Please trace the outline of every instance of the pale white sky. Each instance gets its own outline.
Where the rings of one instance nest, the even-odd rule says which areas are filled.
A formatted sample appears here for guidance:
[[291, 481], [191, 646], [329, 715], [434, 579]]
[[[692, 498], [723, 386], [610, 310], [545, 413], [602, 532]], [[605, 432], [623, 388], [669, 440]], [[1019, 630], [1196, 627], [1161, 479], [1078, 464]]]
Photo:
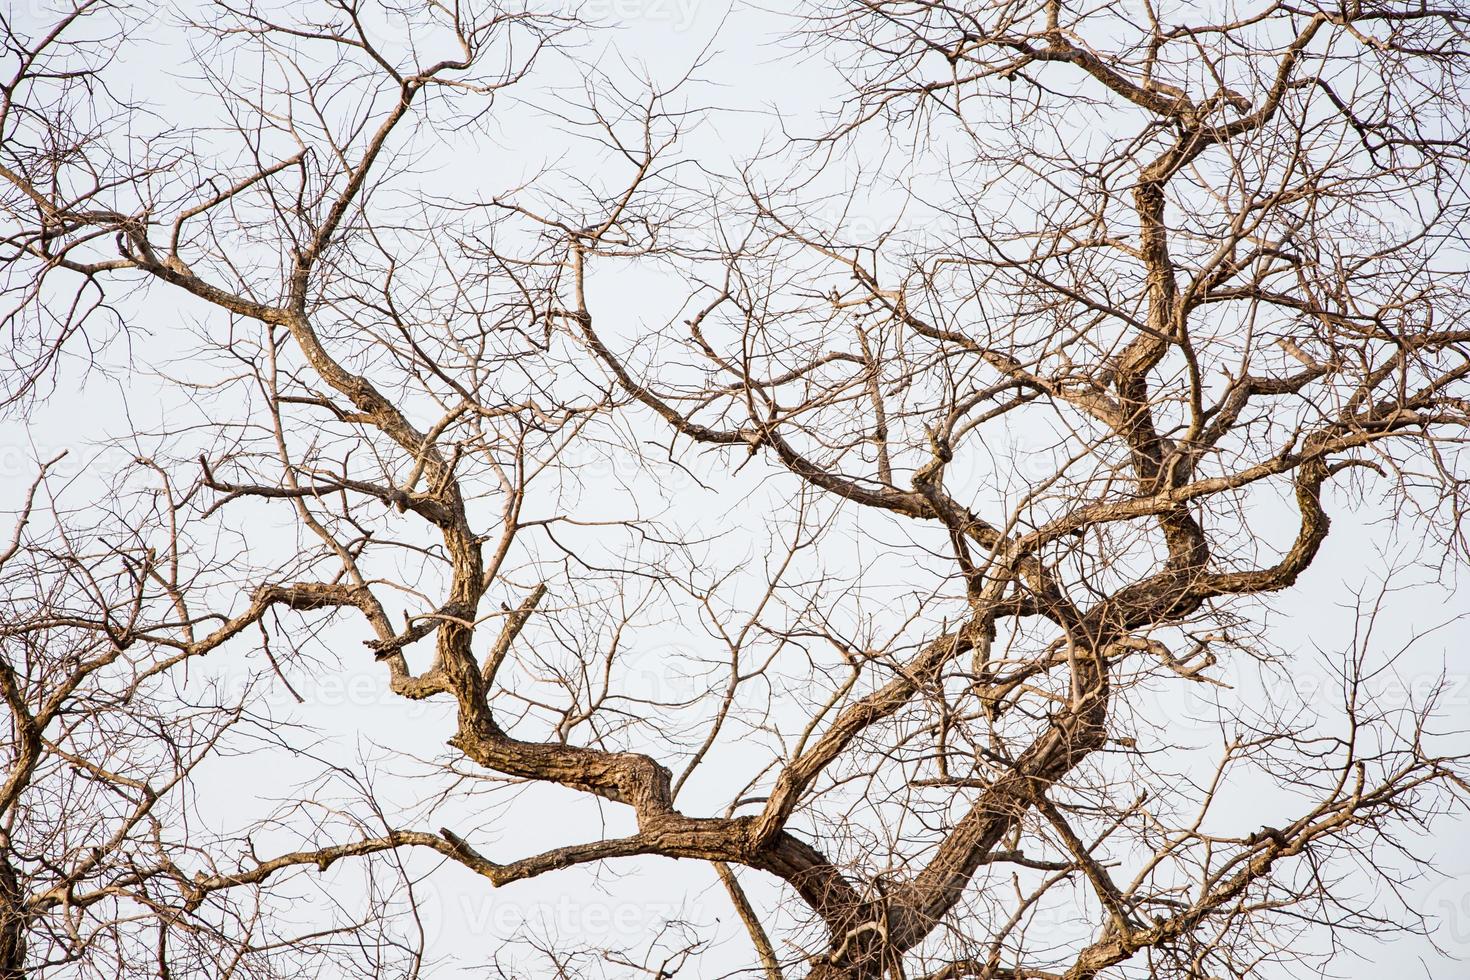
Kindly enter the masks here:
[[[686, 152], [723, 174], [781, 140], [776, 113], [788, 133], [814, 132], [843, 89], [821, 54], [784, 39], [792, 24], [785, 14], [718, 0], [589, 0], [582, 12], [617, 25], [587, 49], [612, 75], [672, 81], [703, 57], [688, 103], [719, 106], [688, 138]], [[443, 866], [416, 888], [419, 918], [442, 965], [430, 977], [479, 976], [504, 937], [541, 925], [594, 946], [684, 918], [716, 938], [690, 976], [715, 977], [754, 962], [747, 939], [710, 867], [692, 862], [633, 860], [608, 869], [577, 868], [497, 890], [457, 866]], [[128, 432], [198, 420], [202, 412], [169, 378], [205, 381], [188, 359], [196, 333], [220, 328], [212, 313], [155, 289], [102, 360], [158, 371], [66, 373], [57, 393], [27, 419], [8, 421], [0, 431], [0, 486], [11, 497], [31, 479], [33, 461], [66, 447], [73, 455], [61, 469], [76, 478], [66, 497], [74, 507], [133, 455]], [[1394, 540], [1377, 513], [1335, 513], [1334, 533], [1312, 569], [1272, 617], [1278, 646], [1300, 652], [1284, 675], [1263, 673], [1243, 658], [1228, 665], [1233, 690], [1162, 691], [1139, 706], [1167, 719], [1166, 737], [1181, 745], [1179, 766], [1207, 768], [1222, 736], [1211, 696], [1231, 710], [1297, 703], [1329, 714], [1340, 692], [1331, 670], [1354, 641], [1353, 591], [1374, 594], [1396, 555], [1413, 554], [1415, 542]], [[633, 506], [719, 538], [711, 548], [710, 564], [735, 569], [731, 597], [756, 586], [773, 537], [766, 516], [791, 490], [761, 458], [730, 479], [717, 463], [689, 452], [683, 461], [712, 486], [705, 490], [670, 469], [655, 474], [589, 459], [578, 514], [610, 516]], [[291, 678], [308, 703], [298, 706], [279, 689], [271, 697], [276, 709], [318, 728], [317, 755], [359, 772], [392, 753], [437, 757], [452, 724], [441, 706], [404, 703], [386, 692], [383, 674], [359, 652], [361, 637], [350, 628], [332, 637], [343, 652], [341, 665]], [[1423, 695], [1429, 680], [1447, 671], [1442, 729], [1470, 723], [1470, 673], [1463, 624], [1441, 626], [1470, 611], [1466, 590], [1414, 570], [1397, 577], [1368, 646], [1387, 661], [1413, 634], [1429, 633], [1376, 679], [1387, 699]], [[1452, 813], [1420, 847], [1449, 879], [1419, 884], [1428, 911], [1446, 916], [1437, 938], [1455, 960], [1415, 938], [1367, 943], [1333, 962], [1331, 974], [1358, 980], [1397, 976], [1455, 980], [1470, 973], [1470, 822]], [[558, 81], [570, 97], [580, 83], [562, 65], [563, 77], [538, 80], [516, 93], [535, 105], [507, 107], [498, 147], [489, 153], [468, 140], [446, 140], [424, 164], [424, 181], [489, 197], [552, 164], [575, 173], [580, 150], [539, 112], [554, 106]], [[505, 806], [468, 793], [438, 808], [433, 818], [450, 827], [477, 829], [476, 844], [500, 861], [581, 839], [630, 831], [628, 814], [562, 790], [533, 787]], [[203, 774], [203, 809], [223, 829], [285, 792], [283, 777], [315, 771], [315, 763], [277, 751], [222, 762]], [[607, 335], [630, 341], [675, 316], [682, 296], [655, 272], [640, 268], [596, 279], [593, 300], [608, 310]], [[191, 73], [186, 54], [160, 12], [155, 32], [116, 67], [114, 80], [187, 120], [196, 103], [178, 78]], [[645, 631], [629, 653], [633, 674], [652, 691], [676, 699], [696, 682], [666, 670], [661, 648], [700, 642], [687, 622]], [[1249, 825], [1275, 802], [1266, 776], [1229, 794], [1215, 820]], [[881, 550], [856, 533], [885, 523], [861, 514], [848, 518], [848, 545], [829, 543], [822, 560], [859, 568]], [[692, 782], [685, 805], [691, 813], [724, 808], [728, 787], [708, 778]], [[420, 792], [403, 774], [411, 765], [395, 760], [375, 773], [386, 800]], [[242, 684], [260, 668], [224, 650], [212, 666], [225, 683]], [[757, 909], [780, 909], [781, 892], [754, 872], [741, 873]], [[759, 746], [724, 746], [714, 774], [747, 769], [761, 753]], [[264, 550], [290, 546], [283, 530], [263, 523], [235, 529]], [[898, 219], [896, 203], [878, 196], [851, 220], [876, 227]], [[918, 588], [936, 573], [902, 566], [891, 591]], [[356, 879], [344, 869], [331, 885], [345, 902]], [[588, 543], [615, 558], [623, 540], [610, 536]], [[1261, 526], [1280, 522], [1280, 512], [1262, 503]], [[523, 950], [500, 954], [537, 974]], [[438, 863], [414, 854], [409, 866], [424, 871]], [[984, 480], [985, 460], [962, 463]]]

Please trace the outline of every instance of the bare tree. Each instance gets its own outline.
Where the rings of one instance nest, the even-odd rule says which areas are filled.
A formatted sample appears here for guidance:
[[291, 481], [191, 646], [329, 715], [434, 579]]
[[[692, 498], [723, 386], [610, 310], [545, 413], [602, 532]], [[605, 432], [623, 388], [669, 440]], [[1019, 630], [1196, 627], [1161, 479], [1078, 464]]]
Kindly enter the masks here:
[[[771, 978], [1265, 977], [1362, 936], [1426, 931], [1405, 887], [1431, 856], [1406, 835], [1446, 813], [1464, 819], [1465, 766], [1432, 684], [1405, 705], [1383, 698], [1381, 632], [1408, 643], [1436, 624], [1379, 623], [1385, 594], [1357, 596], [1349, 647], [1325, 650], [1337, 683], [1313, 706], [1250, 696], [1249, 679], [1303, 669], [1283, 622], [1311, 620], [1299, 580], [1325, 555], [1334, 513], [1425, 543], [1397, 561], [1354, 546], [1378, 579], [1459, 568], [1470, 389], [1465, 170], [1470, 17], [1457, 8], [1391, 3], [1192, 5], [832, 0], [804, 11], [797, 40], [826, 54], [852, 93], [823, 127], [732, 169], [698, 151], [700, 78], [641, 82], [584, 54], [591, 26], [568, 14], [490, 5], [213, 4], [173, 19], [88, 0], [44, 26], [7, 20], [0, 138], [11, 409], [33, 413], [79, 376], [114, 375], [136, 405], [158, 390], [176, 410], [117, 439], [131, 460], [99, 500], [40, 470], [4, 556], [0, 678], [11, 736], [0, 803], [0, 976], [420, 975], [435, 949], [394, 929], [421, 914], [420, 854], [472, 871], [490, 887], [667, 857], [707, 862], [748, 935], [746, 970]], [[269, 696], [326, 672], [381, 673], [395, 698], [374, 708], [380, 748], [414, 755], [398, 728], [413, 701], [445, 706], [414, 718], [449, 750], [390, 788], [317, 754], [313, 724], [280, 725]], [[637, 947], [536, 940], [549, 973], [672, 976], [715, 955], [691, 923], [669, 923]], [[314, 774], [267, 815], [219, 831], [200, 816], [203, 772], [271, 752]], [[136, 45], [158, 29], [191, 51], [188, 105], [119, 85]], [[535, 850], [494, 828], [543, 818], [547, 786], [607, 807], [602, 827]], [[514, 130], [567, 133], [576, 156], [528, 178], [500, 171]], [[1201, 691], [1219, 700], [1219, 744], [1189, 745], [1166, 708]], [[149, 351], [148, 312], [165, 307], [196, 323], [188, 353]], [[308, 928], [290, 914], [305, 893], [342, 907]]]

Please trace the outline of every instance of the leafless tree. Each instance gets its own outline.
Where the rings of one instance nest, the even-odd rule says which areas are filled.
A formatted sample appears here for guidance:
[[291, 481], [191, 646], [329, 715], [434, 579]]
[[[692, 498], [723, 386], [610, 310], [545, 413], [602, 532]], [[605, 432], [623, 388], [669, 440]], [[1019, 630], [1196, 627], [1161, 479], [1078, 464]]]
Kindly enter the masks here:
[[[1374, 636], [1407, 644], [1437, 624], [1380, 622], [1390, 576], [1454, 575], [1463, 559], [1470, 354], [1465, 188], [1470, 16], [1454, 5], [1384, 2], [1203, 4], [830, 0], [804, 9], [793, 37], [828, 60], [851, 93], [820, 127], [728, 165], [701, 148], [701, 77], [741, 85], [714, 53], [671, 86], [591, 56], [595, 24], [536, 5], [225, 2], [167, 14], [84, 0], [53, 21], [7, 14], [0, 124], [8, 407], [27, 418], [106, 378], [135, 406], [160, 398], [168, 417], [106, 430], [127, 458], [98, 492], [40, 459], [1, 562], [0, 678], [9, 735], [0, 808], [0, 976], [421, 976], [436, 954], [422, 924], [425, 857], [478, 874], [488, 890], [595, 867], [660, 869], [670, 857], [706, 863], [748, 936], [737, 969], [771, 978], [1277, 977], [1358, 937], [1427, 931], [1406, 887], [1431, 857], [1412, 835], [1441, 816], [1463, 820], [1466, 766], [1436, 683], [1400, 704], [1374, 684], [1393, 663]], [[1424, 544], [1394, 557], [1348, 548], [1383, 591], [1356, 596], [1348, 647], [1323, 649], [1336, 682], [1310, 706], [1249, 680], [1292, 675], [1310, 658], [1281, 624], [1312, 620], [1301, 582], [1329, 549], [1334, 515]], [[449, 747], [401, 780], [331, 762], [303, 689], [312, 677], [372, 673], [391, 691], [365, 735], [409, 766], [408, 726]], [[622, 947], [571, 934], [530, 939], [545, 975], [667, 976], [716, 967], [696, 925], [672, 921]], [[303, 781], [258, 788], [270, 811], [219, 823], [217, 791], [239, 759], [282, 758]], [[506, 832], [572, 797], [596, 801], [606, 821], [540, 850]], [[129, 72], [157, 35], [189, 54], [184, 82], [136, 87]], [[1168, 704], [1204, 694], [1220, 707], [1218, 738], [1202, 748], [1178, 734]], [[573, 150], [532, 177], [514, 171], [511, 134], [546, 131]], [[148, 331], [165, 316], [190, 323], [192, 343], [157, 351]], [[303, 703], [304, 721], [280, 721], [279, 694]], [[332, 909], [307, 925], [292, 910], [306, 899]]]

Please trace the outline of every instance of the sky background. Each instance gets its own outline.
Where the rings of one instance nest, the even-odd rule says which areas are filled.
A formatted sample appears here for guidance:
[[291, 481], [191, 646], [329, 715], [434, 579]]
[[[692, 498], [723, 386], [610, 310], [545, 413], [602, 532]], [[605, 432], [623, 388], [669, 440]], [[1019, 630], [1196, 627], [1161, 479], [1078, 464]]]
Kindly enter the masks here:
[[[1139, 704], [1167, 722], [1167, 737], [1186, 750], [1197, 746], [1202, 767], [1224, 731], [1213, 696], [1227, 705], [1288, 705], [1329, 711], [1341, 689], [1332, 671], [1363, 626], [1351, 605], [1355, 592], [1372, 598], [1393, 572], [1369, 645], [1389, 666], [1375, 678], [1387, 699], [1420, 697], [1443, 675], [1442, 726], [1447, 733], [1470, 722], [1470, 668], [1461, 616], [1470, 614], [1470, 599], [1451, 571], [1397, 570], [1422, 544], [1396, 535], [1378, 513], [1334, 513], [1334, 532], [1315, 564], [1272, 616], [1277, 644], [1297, 653], [1288, 671], [1271, 673], [1239, 661], [1229, 664], [1233, 691], [1164, 689]], [[789, 37], [793, 23], [783, 11], [708, 0], [589, 0], [581, 12], [614, 28], [591, 41], [586, 54], [615, 74], [673, 81], [700, 63], [688, 101], [718, 108], [689, 135], [684, 151], [720, 171], [755, 157], [785, 132], [815, 132], [843, 94], [842, 82], [821, 55]], [[753, 962], [748, 940], [711, 868], [702, 863], [648, 860], [551, 874], [497, 891], [456, 865], [438, 868], [414, 889], [417, 923], [442, 963], [428, 977], [469, 975], [491, 959], [529, 969], [535, 960], [523, 950], [500, 950], [503, 936], [579, 935], [590, 946], [686, 919], [717, 939], [690, 975], [715, 976]], [[0, 427], [0, 484], [11, 501], [30, 483], [37, 462], [65, 449], [63, 506], [78, 506], [99, 495], [138, 450], [127, 435], [198, 419], [204, 410], [172, 380], [191, 371], [190, 353], [200, 333], [219, 329], [212, 313], [155, 288], [131, 314], [128, 330], [99, 353], [105, 370], [80, 371], [80, 359], [68, 363], [53, 394], [25, 416]], [[303, 705], [278, 686], [270, 694], [271, 710], [314, 726], [314, 756], [376, 778], [385, 797], [413, 786], [411, 756], [434, 759], [453, 725], [442, 706], [397, 700], [372, 662], [292, 676]], [[763, 459], [709, 489], [603, 459], [585, 461], [581, 513], [616, 512], [630, 501], [720, 537], [717, 557], [726, 564], [759, 563], [769, 539], [766, 514], [788, 495]], [[1394, 976], [1455, 980], [1470, 978], [1470, 824], [1454, 813], [1436, 824], [1421, 848], [1444, 878], [1414, 884], [1426, 911], [1443, 917], [1436, 937], [1446, 956], [1416, 937], [1359, 944], [1333, 962], [1331, 974], [1356, 980]], [[426, 185], [451, 181], [492, 194], [565, 159], [571, 144], [545, 112], [555, 105], [556, 79], [541, 79], [520, 93], [537, 104], [509, 108], [495, 148], [445, 135], [422, 168]], [[582, 837], [627, 832], [627, 814], [557, 789], [533, 788], [513, 808], [481, 809], [481, 798], [471, 793], [445, 809], [480, 831], [491, 856], [504, 861]], [[187, 120], [202, 98], [190, 57], [163, 11], [113, 71], [114, 83]], [[222, 826], [289, 793], [290, 778], [318, 770], [316, 762], [267, 751], [211, 766], [202, 779], [201, 809]], [[603, 277], [593, 284], [597, 302], [615, 311], [604, 330], [622, 341], [642, 336], [676, 316], [680, 296], [650, 272]], [[628, 655], [649, 690], [677, 697], [696, 681], [666, 671], [657, 637]], [[1252, 819], [1271, 806], [1269, 787], [1243, 785], [1223, 802], [1219, 820]], [[258, 662], [231, 662], [228, 648], [217, 659], [215, 680], [241, 684], [259, 676]], [[879, 227], [903, 220], [896, 204], [878, 197], [849, 219]], [[750, 871], [740, 873], [757, 909], [779, 906], [780, 890]], [[267, 548], [287, 545], [286, 529], [262, 523], [236, 529]], [[350, 905], [354, 875], [347, 869], [331, 880], [330, 893]], [[863, 563], [862, 518], [854, 518], [850, 561]], [[695, 787], [691, 796], [715, 804], [720, 786]], [[340, 636], [343, 649], [359, 649], [361, 638], [349, 628]], [[414, 872], [429, 872], [438, 862], [411, 856]], [[303, 886], [306, 903], [322, 903], [325, 895]], [[673, 631], [662, 642], [683, 645], [689, 637]], [[573, 93], [581, 82], [567, 73], [564, 92]], [[983, 480], [986, 461], [966, 462]], [[1280, 518], [1266, 506], [1263, 525]]]

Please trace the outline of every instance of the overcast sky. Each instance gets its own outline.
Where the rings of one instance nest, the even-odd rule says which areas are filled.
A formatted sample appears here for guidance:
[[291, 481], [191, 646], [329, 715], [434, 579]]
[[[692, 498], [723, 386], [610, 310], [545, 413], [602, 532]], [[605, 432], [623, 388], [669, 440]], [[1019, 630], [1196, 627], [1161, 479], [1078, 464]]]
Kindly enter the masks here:
[[[1297, 601], [1270, 613], [1278, 645], [1296, 653], [1288, 672], [1265, 671], [1244, 660], [1229, 664], [1233, 690], [1171, 688], [1140, 704], [1168, 721], [1158, 736], [1182, 746], [1180, 766], [1206, 765], [1224, 730], [1215, 705], [1290, 705], [1330, 712], [1341, 691], [1333, 672], [1362, 630], [1351, 604], [1354, 592], [1371, 599], [1395, 575], [1368, 645], [1388, 666], [1375, 679], [1389, 698], [1423, 695], [1429, 682], [1445, 673], [1443, 730], [1470, 722], [1470, 674], [1462, 615], [1470, 614], [1467, 591], [1424, 571], [1396, 572], [1418, 543], [1395, 538], [1379, 514], [1335, 513], [1334, 535], [1296, 590]], [[590, 40], [587, 53], [616, 77], [671, 82], [694, 70], [688, 103], [716, 108], [688, 136], [686, 153], [725, 175], [793, 134], [816, 132], [843, 92], [841, 80], [820, 55], [788, 37], [793, 24], [785, 13], [713, 0], [589, 0], [582, 12], [614, 27]], [[531, 962], [524, 950], [499, 952], [503, 935], [537, 929], [583, 937], [588, 945], [681, 918], [712, 927], [718, 937], [693, 975], [714, 976], [752, 962], [749, 944], [712, 870], [703, 863], [650, 860], [559, 872], [496, 891], [458, 866], [441, 867], [414, 890], [421, 924], [445, 964], [429, 976], [481, 975], [487, 960]], [[189, 358], [200, 336], [222, 329], [216, 314], [156, 289], [130, 309], [128, 330], [100, 351], [101, 370], [81, 371], [79, 358], [67, 367], [54, 395], [25, 418], [6, 421], [0, 441], [0, 477], [11, 500], [30, 482], [36, 460], [68, 449], [66, 507], [88, 501], [140, 450], [129, 434], [203, 420], [210, 412], [176, 381], [203, 381]], [[324, 639], [344, 652], [341, 660], [293, 679], [306, 704], [274, 689], [271, 710], [317, 727], [316, 756], [376, 779], [383, 797], [420, 793], [403, 756], [438, 757], [453, 722], [442, 706], [404, 703], [386, 692], [386, 677], [361, 651], [361, 636], [350, 627]], [[588, 517], [636, 507], [716, 538], [711, 560], [734, 569], [748, 564], [752, 584], [774, 539], [767, 512], [790, 494], [763, 458], [731, 478], [693, 452], [683, 461], [693, 473], [715, 479], [707, 488], [664, 471], [618, 471], [616, 461], [588, 459], [577, 504]], [[427, 186], [451, 184], [489, 197], [552, 165], [575, 173], [579, 150], [551, 114], [582, 82], [562, 63], [559, 76], [539, 76], [516, 93], [526, 104], [508, 108], [494, 147], [446, 135], [418, 165]], [[1368, 943], [1333, 963], [1335, 976], [1379, 980], [1386, 975], [1452, 980], [1470, 975], [1470, 827], [1455, 814], [1421, 844], [1447, 878], [1418, 884], [1428, 911], [1446, 916], [1438, 939], [1459, 961], [1443, 957], [1420, 939]], [[480, 810], [482, 798], [469, 793], [436, 811], [450, 825], [478, 827], [493, 856], [504, 861], [576, 839], [626, 832], [629, 816], [564, 790], [525, 790], [518, 806]], [[167, 11], [157, 14], [157, 30], [128, 50], [111, 78], [185, 120], [208, 98]], [[256, 755], [224, 760], [204, 774], [204, 811], [223, 826], [289, 792], [282, 777], [319, 771], [317, 762], [267, 748]], [[596, 279], [596, 300], [609, 311], [607, 334], [629, 343], [679, 314], [681, 294], [657, 272], [641, 268]], [[677, 696], [692, 680], [664, 671], [659, 645], [699, 642], [687, 623], [647, 633], [638, 671], [649, 688]], [[1216, 819], [1251, 819], [1272, 806], [1271, 786], [1241, 784]], [[879, 227], [902, 219], [898, 204], [879, 195], [849, 220]], [[226, 684], [261, 677], [257, 660], [231, 662], [226, 649], [211, 667]], [[288, 530], [265, 522], [236, 529], [263, 548], [289, 547]], [[779, 902], [779, 889], [752, 873], [744, 875], [758, 908]], [[721, 786], [693, 785], [690, 806], [722, 807]], [[337, 897], [350, 905], [355, 876], [346, 870], [333, 880]], [[850, 562], [868, 562], [854, 516]], [[976, 480], [999, 479], [984, 460], [966, 460]], [[411, 855], [413, 869], [426, 872], [439, 862]], [[609, 536], [596, 544], [614, 557], [620, 540]], [[1259, 519], [1267, 526], [1281, 515], [1263, 503]], [[744, 765], [739, 746], [731, 746], [728, 766]]]

